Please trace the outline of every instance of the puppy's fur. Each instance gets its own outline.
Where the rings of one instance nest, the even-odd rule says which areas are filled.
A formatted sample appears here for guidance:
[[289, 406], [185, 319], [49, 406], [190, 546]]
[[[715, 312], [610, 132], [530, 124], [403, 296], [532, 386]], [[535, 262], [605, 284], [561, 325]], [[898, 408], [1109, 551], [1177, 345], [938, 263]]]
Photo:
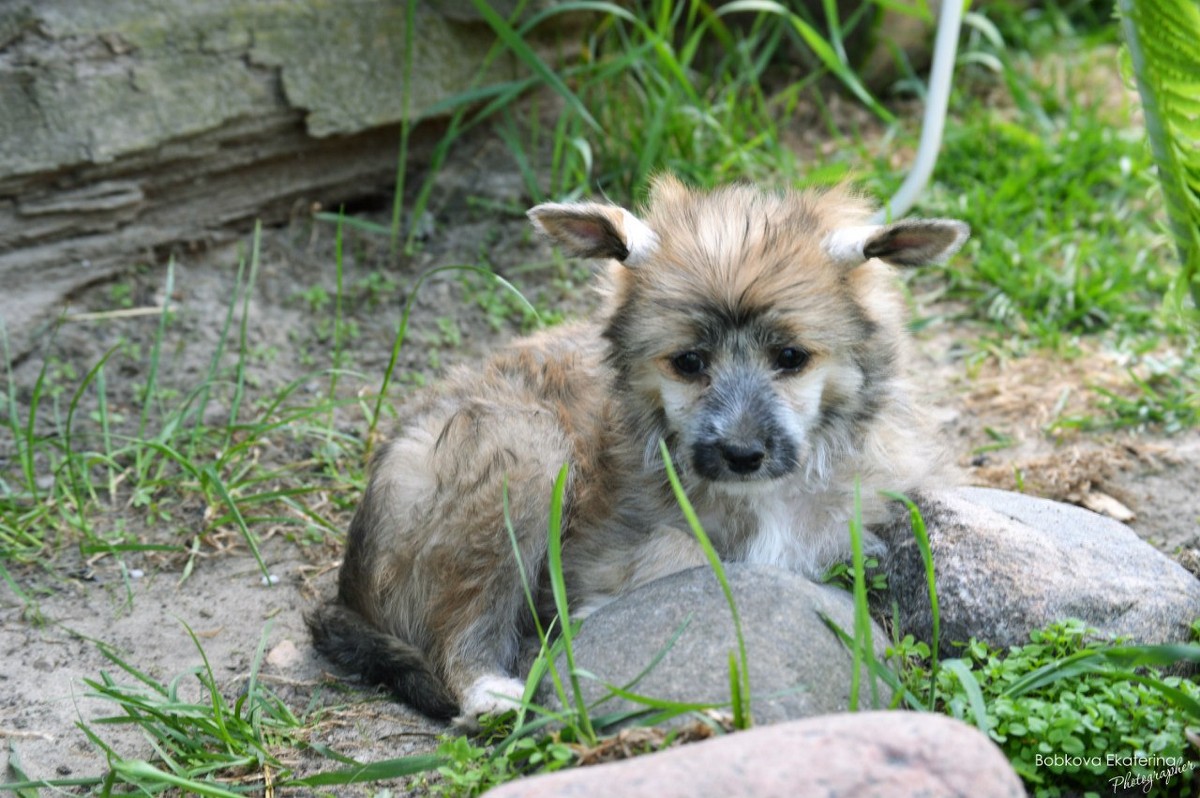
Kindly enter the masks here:
[[476, 368], [462, 368], [407, 406], [402, 433], [377, 452], [368, 489], [350, 529], [337, 600], [308, 618], [316, 645], [331, 660], [391, 689], [402, 699], [433, 717], [458, 714], [463, 722], [512, 706], [524, 687], [513, 676], [519, 644], [532, 626], [504, 516], [504, 492], [519, 554], [545, 617], [553, 616], [546, 576], [547, 524], [553, 483], [563, 463], [569, 464], [564, 526], [564, 573], [575, 618], [656, 577], [705, 562], [673, 499], [658, 448], [664, 440], [703, 525], [725, 559], [780, 565], [813, 578], [848, 551], [853, 485], [860, 480], [865, 524], [880, 522], [887, 511], [880, 490], [910, 491], [943, 480], [938, 450], [905, 381], [905, 308], [890, 267], [943, 261], [962, 245], [969, 231], [961, 221], [929, 220], [870, 226], [868, 204], [846, 192], [770, 193], [739, 185], [701, 194], [666, 176], [655, 181], [643, 218], [615, 206], [594, 203], [541, 205], [528, 212], [536, 228], [574, 256], [608, 259], [603, 309], [593, 321], [556, 328], [518, 341]]

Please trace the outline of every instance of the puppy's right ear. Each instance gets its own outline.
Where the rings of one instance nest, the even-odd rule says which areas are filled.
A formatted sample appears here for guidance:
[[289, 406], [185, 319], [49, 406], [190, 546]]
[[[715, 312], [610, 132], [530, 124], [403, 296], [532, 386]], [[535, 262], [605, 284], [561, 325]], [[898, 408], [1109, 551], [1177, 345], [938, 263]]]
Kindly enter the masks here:
[[658, 237], [647, 225], [627, 210], [618, 206], [587, 202], [565, 204], [547, 203], [536, 206], [526, 213], [537, 230], [560, 245], [567, 254], [574, 257], [599, 258], [612, 258], [630, 267], [636, 267], [651, 257], [658, 247]]

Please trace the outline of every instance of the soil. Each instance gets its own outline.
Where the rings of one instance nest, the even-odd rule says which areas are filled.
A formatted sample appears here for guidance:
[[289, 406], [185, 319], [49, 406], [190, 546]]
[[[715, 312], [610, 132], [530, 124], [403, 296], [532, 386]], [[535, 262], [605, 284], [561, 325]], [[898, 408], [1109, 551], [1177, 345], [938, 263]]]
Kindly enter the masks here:
[[[125, 685], [135, 680], [102, 652], [101, 641], [124, 662], [165, 683], [203, 664], [193, 631], [227, 696], [236, 696], [248, 677], [260, 643], [264, 645], [263, 680], [294, 712], [321, 712], [309, 740], [365, 762], [431, 751], [443, 727], [368, 691], [347, 688], [310, 649], [301, 613], [333, 588], [339, 552], [335, 540], [295, 536], [266, 522], [261, 552], [275, 583], [268, 583], [235, 532], [206, 536], [192, 555], [174, 553], [87, 554], [66, 545], [47, 562], [9, 569], [13, 581], [0, 589], [0, 736], [29, 777], [59, 779], [102, 775], [106, 757], [75, 725], [87, 722], [124, 758], [151, 758], [152, 749], [134, 728], [98, 724], [96, 719], [121, 714], [115, 705], [89, 696], [103, 671]], [[1126, 519], [1145, 540], [1188, 562], [1200, 543], [1200, 430], [1167, 437], [1155, 431], [1081, 432], [1058, 423], [1097, 406], [1096, 384], [1126, 391], [1120, 359], [1094, 346], [1069, 362], [1038, 354], [1017, 358], [976, 357], [980, 330], [916, 296], [918, 311], [936, 319], [918, 334], [918, 369], [968, 481], [1079, 503]], [[422, 250], [412, 258], [392, 258], [378, 235], [348, 230], [345, 246], [346, 317], [356, 324], [338, 390], [345, 396], [374, 391], [387, 365], [399, 309], [416, 274], [434, 265], [487, 262], [527, 290], [538, 304], [578, 315], [592, 305], [579, 265], [563, 264], [531, 236], [516, 200], [525, 194], [519, 176], [490, 166], [507, 160], [483, 140], [441, 177]], [[54, 338], [15, 367], [20, 402], [27, 403], [44, 362], [68, 389], [58, 399], [63, 413], [73, 388], [109, 348], [125, 340], [109, 371], [110, 410], [136, 419], [160, 303], [169, 301], [175, 312], [164, 342], [160, 383], [185, 393], [195, 387], [207, 370], [250, 238], [241, 246], [176, 254], [171, 295], [161, 263], [79, 293]], [[334, 317], [313, 287], [335, 296], [334, 225], [304, 214], [287, 227], [262, 233], [261, 268], [248, 310], [248, 407], [297, 380], [300, 399], [326, 390], [333, 344], [320, 322]], [[516, 313], [487, 312], [477, 302], [495, 294], [462, 284], [461, 273], [433, 279], [419, 292], [397, 374], [434, 376], [450, 362], [469, 362], [520, 331]], [[149, 523], [145, 513], [120, 505], [97, 518], [99, 533], [122, 529], [147, 542], [191, 543], [187, 525], [199, 528], [205, 508], [176, 507], [171, 522]], [[287, 748], [280, 755], [301, 774], [336, 767], [332, 761], [304, 748]], [[353, 403], [337, 410], [336, 430], [361, 437], [366, 426], [362, 411]], [[262, 453], [264, 464], [307, 456], [307, 443], [288, 441]], [[354, 496], [331, 497], [326, 515], [344, 528]], [[206, 413], [215, 423], [228, 414], [233, 392], [222, 382], [223, 392]], [[197, 678], [181, 680], [184, 696], [201, 697]], [[385, 213], [366, 206], [352, 211], [386, 223]], [[409, 376], [396, 389], [397, 400], [421, 378]], [[379, 783], [367, 788], [339, 788], [339, 794], [376, 793]]]

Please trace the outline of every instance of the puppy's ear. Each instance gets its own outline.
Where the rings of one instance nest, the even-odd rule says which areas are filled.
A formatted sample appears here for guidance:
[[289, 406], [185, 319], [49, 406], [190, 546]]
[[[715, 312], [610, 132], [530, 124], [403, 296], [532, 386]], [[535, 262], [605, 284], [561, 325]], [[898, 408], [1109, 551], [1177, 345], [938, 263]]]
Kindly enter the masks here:
[[826, 238], [823, 244], [825, 251], [836, 261], [851, 266], [859, 265], [872, 257], [897, 266], [914, 266], [943, 262], [960, 249], [970, 235], [969, 226], [961, 221], [946, 219], [912, 219], [881, 226], [856, 226], [837, 229]]
[[647, 225], [627, 210], [617, 206], [594, 203], [544, 203], [533, 208], [526, 213], [536, 229], [560, 245], [567, 254], [576, 257], [599, 258], [612, 258], [630, 267], [636, 267], [653, 255], [658, 245], [658, 237]]

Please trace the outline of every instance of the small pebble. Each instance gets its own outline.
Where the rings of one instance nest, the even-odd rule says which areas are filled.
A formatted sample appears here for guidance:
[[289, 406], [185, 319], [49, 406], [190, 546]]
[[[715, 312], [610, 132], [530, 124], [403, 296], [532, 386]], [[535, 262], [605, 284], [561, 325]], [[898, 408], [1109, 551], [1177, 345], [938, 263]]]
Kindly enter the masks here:
[[128, 570], [128, 576], [133, 579], [139, 579], [144, 577], [144, 572], [142, 569], [134, 568]]
[[275, 667], [283, 669], [291, 668], [295, 665], [302, 659], [302, 655], [295, 643], [290, 640], [285, 639], [278, 644], [267, 654], [266, 659], [267, 663]]
[[260, 580], [262, 585], [264, 586], [277, 584], [279, 581], [279, 576], [272, 574], [270, 575], [264, 575]]

